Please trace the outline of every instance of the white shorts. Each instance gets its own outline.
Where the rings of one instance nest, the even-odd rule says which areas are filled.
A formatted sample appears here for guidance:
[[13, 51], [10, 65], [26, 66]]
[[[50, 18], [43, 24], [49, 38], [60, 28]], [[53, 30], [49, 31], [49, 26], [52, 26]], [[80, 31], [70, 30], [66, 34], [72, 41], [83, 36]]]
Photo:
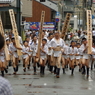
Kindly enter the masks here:
[[61, 56], [65, 58], [65, 59], [69, 58], [69, 55], [63, 55]]
[[27, 55], [23, 55], [22, 58], [25, 59], [29, 56]]
[[89, 59], [89, 55], [87, 54], [83, 54], [83, 59]]
[[80, 59], [82, 57], [80, 56], [76, 56], [76, 59]]
[[70, 56], [70, 60], [76, 59], [75, 58], [75, 56]]
[[49, 50], [48, 53], [48, 55], [52, 55], [53, 54], [53, 50]]
[[29, 52], [29, 56], [33, 55], [32, 54], [32, 52]]
[[33, 51], [32, 56], [36, 56], [36, 52], [34, 52]]
[[95, 55], [92, 55], [92, 58], [95, 58]]
[[15, 52], [14, 51], [13, 56], [16, 58], [18, 58], [18, 54]]
[[0, 56], [0, 60], [1, 62], [5, 62], [5, 56]]
[[42, 60], [44, 60], [48, 57], [45, 56], [40, 56]]

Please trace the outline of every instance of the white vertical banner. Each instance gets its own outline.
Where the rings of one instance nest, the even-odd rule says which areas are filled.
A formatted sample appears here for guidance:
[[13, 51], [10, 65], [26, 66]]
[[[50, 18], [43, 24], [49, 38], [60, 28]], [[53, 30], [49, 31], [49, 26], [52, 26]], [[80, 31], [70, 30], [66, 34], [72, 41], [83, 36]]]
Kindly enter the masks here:
[[77, 30], [78, 28], [78, 22], [77, 15], [74, 15], [74, 29]]
[[32, 17], [32, 6], [33, 0], [21, 0], [22, 2], [22, 16], [27, 17]]
[[60, 13], [58, 12], [56, 12], [56, 14], [55, 18], [59, 18], [60, 20]]

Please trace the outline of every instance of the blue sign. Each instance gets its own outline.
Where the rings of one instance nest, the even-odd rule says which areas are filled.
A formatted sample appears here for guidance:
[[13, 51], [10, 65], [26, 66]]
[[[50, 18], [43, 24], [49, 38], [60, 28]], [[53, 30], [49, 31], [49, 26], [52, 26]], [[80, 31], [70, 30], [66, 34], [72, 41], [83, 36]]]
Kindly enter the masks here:
[[56, 17], [55, 22], [59, 22], [59, 18], [57, 18]]
[[58, 12], [56, 12], [56, 16], [60, 16], [60, 13]]

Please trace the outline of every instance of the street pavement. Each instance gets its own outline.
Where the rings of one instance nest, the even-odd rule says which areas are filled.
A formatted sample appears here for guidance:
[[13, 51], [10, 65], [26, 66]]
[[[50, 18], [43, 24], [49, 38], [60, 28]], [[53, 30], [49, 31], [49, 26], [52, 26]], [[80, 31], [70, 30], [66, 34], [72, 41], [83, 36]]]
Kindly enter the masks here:
[[27, 72], [23, 72], [23, 68], [21, 63], [19, 66], [19, 73], [18, 71], [17, 75], [13, 75], [13, 68], [11, 67], [9, 67], [9, 71], [8, 74], [5, 75], [5, 78], [9, 80], [11, 84], [13, 89], [14, 95], [95, 95], [95, 71], [94, 69], [91, 73], [90, 71], [90, 76], [87, 80], [86, 76], [85, 76], [78, 72], [78, 66], [75, 70], [74, 76], [71, 76], [70, 74], [70, 70], [66, 70], [66, 74], [62, 74], [62, 69], [61, 72], [60, 77], [58, 80], [55, 76], [55, 75], [50, 73], [47, 69], [46, 67], [45, 75], [44, 77], [40, 77], [39, 68], [37, 70], [37, 75], [33, 75], [33, 70], [32, 65], [30, 70], [27, 70]]

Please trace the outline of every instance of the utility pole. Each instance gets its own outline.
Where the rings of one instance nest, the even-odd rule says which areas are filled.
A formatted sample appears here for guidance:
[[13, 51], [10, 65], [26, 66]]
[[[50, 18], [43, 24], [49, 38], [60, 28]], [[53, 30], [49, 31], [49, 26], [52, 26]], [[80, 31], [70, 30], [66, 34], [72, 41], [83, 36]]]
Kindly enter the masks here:
[[95, 7], [93, 3], [93, 0], [91, 0], [91, 3], [92, 15], [94, 15], [94, 7]]
[[91, 7], [94, 7], [93, 4], [94, 6], [93, 1], [93, 0], [91, 0]]
[[[91, 0], [91, 4], [92, 16], [94, 16], [95, 19], [94, 9], [95, 5], [95, 3], [94, 5], [93, 0]], [[93, 23], [94, 19], [92, 17], [92, 25], [94, 28]]]
[[17, 26], [19, 34], [20, 36], [21, 34], [21, 0], [16, 0], [17, 10], [17, 17], [16, 15]]
[[62, 24], [62, 19], [64, 19], [64, 11], [63, 10], [64, 0], [59, 0], [58, 3], [58, 11], [60, 15], [60, 19], [58, 23], [58, 29], [60, 32]]
[[83, 6], [83, 26], [82, 27], [84, 31], [86, 28], [86, 13], [87, 5], [86, 7], [87, 3], [86, 1], [88, 0], [82, 0]]
[[60, 4], [61, 0], [59, 0], [58, 3], [58, 11], [60, 15], [58, 25], [58, 30], [60, 31], [62, 29], [60, 29], [62, 16], [61, 13], [61, 7], [60, 6], [61, 2]]
[[62, 2], [62, 18], [64, 21], [64, 0], [60, 1]]

